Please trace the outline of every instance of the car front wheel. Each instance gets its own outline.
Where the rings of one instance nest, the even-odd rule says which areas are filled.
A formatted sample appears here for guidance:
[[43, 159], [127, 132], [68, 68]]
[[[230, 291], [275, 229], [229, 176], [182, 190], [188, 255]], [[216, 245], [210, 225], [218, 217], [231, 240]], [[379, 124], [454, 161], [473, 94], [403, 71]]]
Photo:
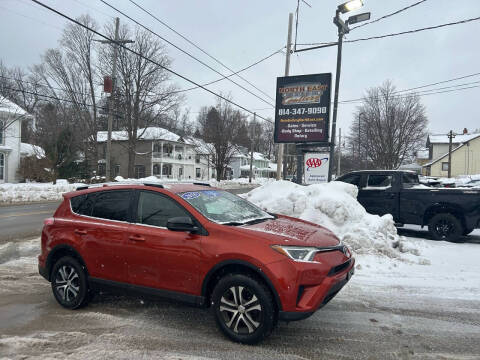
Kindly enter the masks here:
[[224, 334], [234, 341], [247, 344], [255, 344], [267, 337], [272, 331], [275, 326], [277, 315], [270, 291], [264, 284], [249, 276], [241, 274], [230, 274], [220, 279], [213, 292], [212, 297], [213, 307], [217, 324]]
[[66, 256], [59, 259], [54, 265], [52, 270], [51, 281], [52, 290], [55, 298], [60, 305], [69, 309], [77, 309], [87, 304], [90, 299], [87, 278], [83, 266], [75, 259], [69, 256]]

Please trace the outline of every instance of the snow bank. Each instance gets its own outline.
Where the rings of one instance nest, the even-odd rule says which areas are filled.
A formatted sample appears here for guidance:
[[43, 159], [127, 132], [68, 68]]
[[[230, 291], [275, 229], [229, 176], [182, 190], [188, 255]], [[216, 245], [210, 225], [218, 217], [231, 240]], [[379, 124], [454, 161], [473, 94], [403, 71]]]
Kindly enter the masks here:
[[24, 257], [33, 257], [36, 255], [40, 254], [40, 240], [41, 239], [37, 238], [32, 240], [20, 242], [10, 242], [0, 245], [0, 264], [2, 264], [13, 261], [17, 260]]
[[48, 201], [61, 200], [63, 193], [75, 190], [79, 186], [86, 185], [84, 184], [68, 184], [67, 180], [62, 181], [60, 179], [56, 185], [49, 183], [27, 183], [11, 184], [13, 183], [0, 184], [0, 203], [18, 203], [25, 202]]
[[305, 186], [301, 186], [287, 181], [279, 181], [266, 184], [251, 191], [243, 197], [267, 211], [296, 217], [319, 224], [331, 230], [357, 254], [379, 254], [394, 258], [404, 258], [403, 253], [409, 253], [415, 255], [421, 254], [412, 243], [407, 244], [405, 238], [398, 236], [393, 219], [391, 215], [380, 216], [368, 214], [356, 199], [358, 192], [357, 187], [343, 182], [335, 182]]

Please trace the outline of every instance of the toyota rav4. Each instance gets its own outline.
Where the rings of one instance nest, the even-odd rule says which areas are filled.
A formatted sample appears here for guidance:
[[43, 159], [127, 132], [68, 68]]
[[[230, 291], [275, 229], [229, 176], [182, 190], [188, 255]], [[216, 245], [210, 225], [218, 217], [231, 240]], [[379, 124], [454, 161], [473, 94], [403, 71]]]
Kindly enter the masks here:
[[52, 218], [45, 220], [41, 238], [41, 254], [39, 258], [39, 273], [50, 282], [55, 299], [65, 308], [76, 309], [87, 304], [95, 290], [107, 287], [160, 296], [202, 307], [211, 307], [218, 326], [225, 335], [235, 341], [252, 344], [260, 341], [271, 333], [278, 320], [293, 321], [307, 318], [332, 299], [349, 280], [354, 270], [354, 260], [348, 248], [331, 232], [322, 226], [295, 218], [268, 213], [249, 202], [231, 193], [202, 184], [106, 184], [101, 186], [84, 187], [64, 195], [64, 199]]

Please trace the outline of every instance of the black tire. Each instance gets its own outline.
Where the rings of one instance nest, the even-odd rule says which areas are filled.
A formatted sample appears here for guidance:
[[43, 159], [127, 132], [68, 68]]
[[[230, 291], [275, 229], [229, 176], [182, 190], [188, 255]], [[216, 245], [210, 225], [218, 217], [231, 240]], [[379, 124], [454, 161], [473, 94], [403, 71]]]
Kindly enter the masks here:
[[51, 274], [51, 283], [53, 294], [58, 303], [62, 306], [69, 309], [77, 309], [87, 304], [92, 297], [89, 288], [86, 273], [83, 266], [75, 259], [69, 256], [66, 256], [59, 259], [53, 266]]
[[462, 235], [466, 236], [468, 235], [476, 229], [473, 228], [469, 228], [471, 229], [466, 229], [464, 230]]
[[439, 213], [432, 217], [428, 225], [429, 231], [433, 239], [438, 240], [444, 240], [453, 242], [457, 242], [460, 240], [464, 230], [460, 220], [453, 215], [448, 213]]
[[220, 279], [215, 288], [212, 295], [212, 306], [214, 313], [216, 322], [221, 331], [229, 338], [234, 341], [246, 344], [254, 344], [261, 341], [271, 334], [277, 322], [278, 315], [270, 291], [264, 284], [253, 278], [247, 275], [241, 274], [229, 274]]

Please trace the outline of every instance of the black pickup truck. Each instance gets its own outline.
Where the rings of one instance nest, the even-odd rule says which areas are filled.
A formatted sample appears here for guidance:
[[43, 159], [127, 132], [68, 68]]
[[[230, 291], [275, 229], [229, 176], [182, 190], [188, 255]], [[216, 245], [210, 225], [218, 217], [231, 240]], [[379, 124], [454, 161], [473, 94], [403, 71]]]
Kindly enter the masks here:
[[459, 241], [463, 235], [467, 235], [480, 226], [480, 189], [457, 188], [447, 189], [433, 188], [420, 184], [418, 175], [410, 171], [376, 170], [361, 171], [351, 172], [340, 177], [336, 180], [356, 185], [359, 189], [358, 200], [369, 213], [378, 215], [391, 214], [397, 225], [412, 224], [427, 226], [432, 237], [438, 240]]

